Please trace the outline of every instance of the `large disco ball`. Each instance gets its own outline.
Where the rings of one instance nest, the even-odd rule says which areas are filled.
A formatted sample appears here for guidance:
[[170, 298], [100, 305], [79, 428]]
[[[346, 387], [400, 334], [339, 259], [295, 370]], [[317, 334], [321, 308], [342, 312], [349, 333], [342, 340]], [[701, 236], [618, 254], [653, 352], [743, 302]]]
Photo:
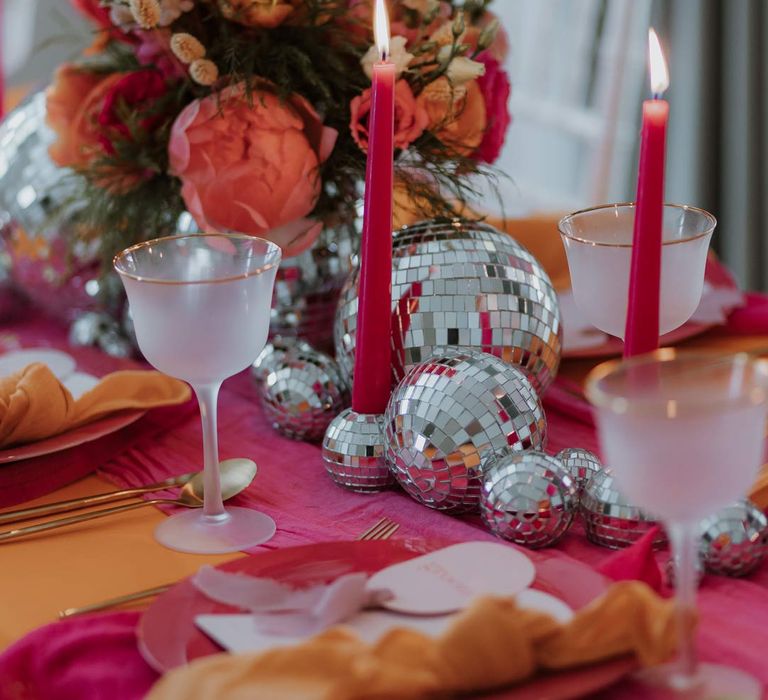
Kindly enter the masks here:
[[[393, 380], [398, 382], [409, 368], [427, 359], [439, 349], [454, 346], [474, 348], [521, 366], [538, 392], [543, 392], [555, 378], [560, 361], [562, 336], [560, 311], [555, 291], [548, 276], [538, 261], [512, 237], [484, 223], [441, 220], [432, 220], [397, 230], [393, 235], [392, 318]], [[351, 382], [353, 370], [358, 307], [358, 272], [357, 268], [345, 284], [338, 307], [334, 331], [337, 358]]]
[[8, 272], [15, 286], [34, 303], [53, 317], [71, 321], [82, 312], [104, 308], [104, 303], [120, 297], [119, 282], [100, 279], [95, 245], [79, 244], [71, 247], [73, 217], [86, 203], [73, 196], [82, 182], [72, 170], [55, 166], [48, 154], [48, 148], [55, 136], [45, 123], [45, 96], [42, 91], [33, 94], [5, 118], [0, 127], [0, 208], [7, 216], [7, 222], [2, 231], [4, 251], [8, 261]]
[[435, 509], [458, 511], [476, 510], [480, 503], [481, 477], [484, 461], [511, 450], [543, 449], [546, 441], [546, 418], [537, 394], [522, 371], [487, 353], [471, 349], [453, 348], [413, 367], [392, 393], [384, 418], [386, 456], [390, 470], [402, 487], [416, 500]]
[[295, 337], [305, 340], [319, 350], [333, 352], [333, 324], [340, 293], [352, 269], [358, 246], [359, 233], [356, 229], [356, 219], [348, 221], [339, 221], [335, 225], [326, 227], [311, 248], [298, 255], [282, 260], [276, 276], [270, 322], [270, 336]]

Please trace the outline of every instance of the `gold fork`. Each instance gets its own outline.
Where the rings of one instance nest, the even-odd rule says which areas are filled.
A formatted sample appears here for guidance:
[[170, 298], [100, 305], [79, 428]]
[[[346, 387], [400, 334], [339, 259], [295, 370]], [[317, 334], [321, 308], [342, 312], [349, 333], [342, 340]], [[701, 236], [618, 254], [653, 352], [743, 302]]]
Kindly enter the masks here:
[[[58, 612], [58, 618], [63, 619], [84, 614], [103, 610], [152, 597], [159, 595], [173, 587], [176, 583], [170, 583], [113, 598], [89, 605], [65, 609]], [[399, 523], [385, 517], [358, 535], [355, 539], [359, 541], [385, 540], [391, 537], [400, 527]]]

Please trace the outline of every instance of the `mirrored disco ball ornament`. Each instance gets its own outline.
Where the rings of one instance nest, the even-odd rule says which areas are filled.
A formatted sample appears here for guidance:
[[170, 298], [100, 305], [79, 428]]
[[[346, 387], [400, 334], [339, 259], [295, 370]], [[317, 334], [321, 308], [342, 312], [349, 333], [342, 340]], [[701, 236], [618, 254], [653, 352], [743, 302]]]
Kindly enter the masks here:
[[[675, 576], [676, 564], [678, 557], [669, 556], [664, 566], [665, 583], [671, 588], [674, 588], [676, 579]], [[694, 568], [697, 582], [699, 583], [704, 574], [704, 564], [702, 556], [698, 555], [695, 559]]]
[[481, 516], [487, 527], [499, 537], [533, 548], [545, 547], [554, 544], [563, 536], [570, 526], [578, 506], [578, 488], [559, 460], [538, 451], [507, 453], [498, 459], [488, 461], [482, 479]]
[[311, 352], [312, 348], [309, 344], [295, 337], [288, 337], [276, 336], [269, 341], [251, 366], [251, 374], [255, 382], [262, 382], [272, 372], [280, 368], [288, 353], [294, 351]]
[[[640, 508], [630, 503], [618, 490], [614, 477], [608, 468], [603, 468], [589, 479], [581, 496], [581, 510], [587, 537], [593, 543], [614, 549], [628, 546], [638, 540], [657, 523], [642, 512]], [[666, 540], [661, 530], [658, 538], [654, 543], [654, 547], [661, 547]]]
[[394, 480], [386, 463], [382, 415], [357, 413], [350, 408], [343, 411], [328, 426], [323, 440], [322, 455], [327, 473], [337, 485], [361, 493], [370, 493], [382, 491], [393, 485]]
[[72, 322], [69, 331], [69, 343], [74, 346], [96, 346], [106, 353], [114, 357], [131, 357], [134, 353], [135, 346], [131, 339], [125, 335], [117, 321], [109, 314], [97, 312], [85, 312]]
[[266, 416], [274, 428], [290, 438], [309, 441], [318, 441], [322, 438], [329, 423], [348, 403], [349, 391], [334, 360], [325, 354], [307, 347], [304, 342], [286, 350], [283, 355], [257, 384], [257, 391]]
[[724, 509], [702, 521], [702, 535], [700, 552], [707, 570], [716, 574], [732, 576], [745, 576], [756, 570], [763, 562], [768, 552], [768, 520], [763, 512], [750, 500], [744, 499]]
[[538, 396], [523, 372], [492, 355], [473, 349], [454, 348], [414, 366], [394, 390], [385, 413], [385, 439], [387, 459], [394, 477], [414, 499], [433, 508], [460, 512], [477, 510], [480, 499], [482, 461], [509, 448], [516, 451], [543, 448], [546, 441], [546, 418]]
[[[512, 237], [484, 223], [441, 220], [431, 220], [395, 231], [393, 236], [392, 315], [393, 380], [398, 382], [411, 367], [427, 359], [441, 348], [457, 346], [481, 350], [522, 367], [538, 392], [542, 393], [556, 376], [561, 356], [561, 320], [557, 297], [549, 278], [537, 260]], [[334, 332], [336, 355], [346, 375], [351, 378], [353, 370], [358, 307], [358, 273], [356, 269], [346, 283], [339, 302]]]
[[600, 461], [596, 455], [590, 451], [580, 448], [565, 448], [559, 452], [556, 456], [562, 463], [568, 474], [581, 492], [589, 479], [600, 471], [602, 467]]

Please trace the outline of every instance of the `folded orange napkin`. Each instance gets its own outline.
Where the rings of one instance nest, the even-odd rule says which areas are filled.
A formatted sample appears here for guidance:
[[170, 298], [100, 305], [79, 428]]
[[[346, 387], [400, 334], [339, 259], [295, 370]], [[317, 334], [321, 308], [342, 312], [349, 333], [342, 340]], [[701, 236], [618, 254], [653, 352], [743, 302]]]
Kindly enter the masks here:
[[211, 698], [234, 700], [357, 700], [379, 698], [398, 700], [492, 690], [523, 681], [539, 670], [568, 668], [632, 654], [645, 666], [668, 660], [674, 650], [676, 635], [673, 602], [661, 598], [645, 585], [637, 581], [616, 583], [603, 595], [563, 625], [544, 613], [518, 608], [512, 598], [479, 598], [442, 636], [435, 638], [402, 627], [388, 632], [374, 645], [367, 644], [343, 626], [333, 628], [300, 645], [257, 654], [220, 654], [199, 660], [166, 674], [151, 690], [146, 700], [201, 700]]
[[762, 510], [768, 510], [768, 464], [764, 464], [758, 476], [749, 493], [749, 498]]
[[75, 400], [47, 366], [41, 363], [33, 363], [16, 373], [0, 378], [0, 447], [40, 440], [80, 426], [117, 411], [127, 409], [145, 409], [181, 403], [189, 399], [191, 391], [186, 384], [155, 371], [118, 371], [104, 377], [94, 388]]

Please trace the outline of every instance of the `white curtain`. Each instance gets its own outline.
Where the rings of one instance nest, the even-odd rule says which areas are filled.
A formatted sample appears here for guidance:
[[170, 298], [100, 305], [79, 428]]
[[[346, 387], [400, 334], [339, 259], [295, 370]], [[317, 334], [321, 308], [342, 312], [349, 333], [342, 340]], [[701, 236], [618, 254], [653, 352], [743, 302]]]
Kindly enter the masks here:
[[671, 110], [668, 155], [667, 200], [704, 206], [719, 218], [714, 245], [743, 286], [750, 289], [768, 289], [768, 241], [765, 234], [768, 217], [768, 3], [764, 0], [657, 0], [654, 20], [662, 26], [670, 51], [671, 85], [669, 95]]

